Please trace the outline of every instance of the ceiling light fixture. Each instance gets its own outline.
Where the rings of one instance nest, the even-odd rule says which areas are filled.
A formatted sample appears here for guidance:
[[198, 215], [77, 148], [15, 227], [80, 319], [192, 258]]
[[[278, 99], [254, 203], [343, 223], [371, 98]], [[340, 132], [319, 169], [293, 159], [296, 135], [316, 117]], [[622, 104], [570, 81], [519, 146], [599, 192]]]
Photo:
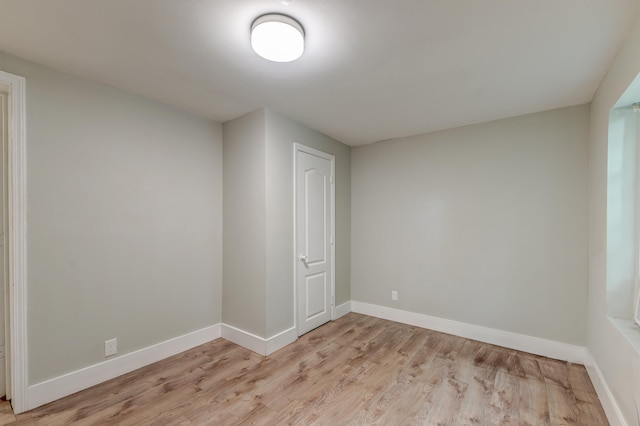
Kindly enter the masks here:
[[304, 31], [302, 26], [295, 20], [288, 16], [280, 14], [268, 14], [258, 17], [253, 23], [251, 29], [251, 44], [254, 51], [262, 57], [268, 60], [276, 62], [289, 62], [298, 59], [302, 54], [304, 50]]

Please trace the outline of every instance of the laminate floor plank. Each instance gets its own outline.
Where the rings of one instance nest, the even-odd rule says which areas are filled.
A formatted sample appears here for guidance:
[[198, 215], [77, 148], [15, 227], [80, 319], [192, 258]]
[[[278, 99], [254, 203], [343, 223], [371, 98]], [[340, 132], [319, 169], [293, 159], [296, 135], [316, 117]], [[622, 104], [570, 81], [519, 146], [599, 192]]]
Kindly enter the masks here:
[[16, 418], [12, 410], [11, 406], [9, 402], [5, 400], [6, 401], [0, 401], [0, 426], [16, 422]]
[[458, 380], [454, 376], [455, 359], [450, 357], [450, 353], [445, 350], [446, 356], [438, 356], [439, 352], [426, 366], [425, 375], [415, 382], [415, 393], [417, 400], [408, 411], [405, 423], [412, 424], [455, 424], [454, 419], [458, 416], [468, 385]]
[[488, 419], [493, 416], [491, 404], [494, 390], [494, 385], [496, 378], [497, 370], [477, 366], [463, 358], [457, 361], [454, 372], [454, 378], [459, 381], [467, 384], [467, 389], [459, 410], [457, 414], [457, 420], [455, 424], [466, 425], [479, 425], [488, 424]]
[[492, 395], [489, 405], [491, 415], [489, 419], [489, 424], [520, 424], [519, 395], [519, 384], [518, 377], [510, 374], [503, 369], [500, 369], [496, 371]]
[[519, 404], [520, 424], [524, 426], [546, 426], [550, 425], [549, 403], [548, 397], [544, 383], [541, 384], [540, 380], [532, 378], [518, 377], [519, 383], [518, 392]]
[[227, 341], [219, 339], [15, 417], [2, 413], [0, 421], [16, 426], [97, 425], [160, 425], [164, 426], [243, 425], [518, 425], [526, 426], [563, 425], [599, 426], [608, 424], [600, 403], [584, 367], [445, 334], [353, 313], [303, 335], [294, 343], [267, 357], [263, 357]]

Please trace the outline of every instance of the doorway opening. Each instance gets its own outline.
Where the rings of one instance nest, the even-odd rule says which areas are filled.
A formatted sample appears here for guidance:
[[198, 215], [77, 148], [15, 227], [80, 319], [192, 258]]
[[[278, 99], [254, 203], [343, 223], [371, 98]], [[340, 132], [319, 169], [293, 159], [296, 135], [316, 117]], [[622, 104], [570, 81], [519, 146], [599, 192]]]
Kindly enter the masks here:
[[5, 338], [0, 338], [0, 345], [4, 344], [4, 360], [0, 359], [5, 368], [5, 378], [4, 382], [6, 398], [10, 400], [15, 414], [29, 410], [27, 395], [27, 365], [26, 278], [26, 103], [25, 78], [0, 71], [0, 91], [2, 95], [3, 110], [2, 149], [2, 217], [0, 221], [3, 225], [0, 240], [4, 253], [0, 262], [5, 267], [0, 269], [0, 277], [5, 277], [1, 292], [4, 296], [4, 310], [2, 330]]

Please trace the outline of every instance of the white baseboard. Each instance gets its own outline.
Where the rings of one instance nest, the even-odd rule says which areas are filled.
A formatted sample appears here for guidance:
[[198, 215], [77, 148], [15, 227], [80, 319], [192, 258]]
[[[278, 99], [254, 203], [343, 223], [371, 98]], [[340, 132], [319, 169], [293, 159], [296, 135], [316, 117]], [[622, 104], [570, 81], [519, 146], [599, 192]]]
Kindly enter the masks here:
[[223, 323], [222, 328], [222, 338], [259, 354], [265, 355], [266, 351], [265, 339], [253, 334], [229, 325]]
[[265, 355], [269, 355], [286, 346], [292, 343], [297, 340], [298, 336], [297, 329], [293, 327], [269, 338], [265, 342]]
[[[263, 338], [251, 333], [224, 323], [222, 326], [222, 338], [248, 349], [261, 355], [269, 355], [286, 346], [296, 341], [298, 337], [296, 328], [294, 327], [281, 332], [267, 339]], [[335, 307], [333, 311], [334, 315], [334, 320], [339, 318], [351, 312], [351, 300]]]
[[601, 371], [591, 353], [586, 349], [586, 360], [584, 364], [596, 392], [611, 426], [627, 426], [627, 423], [615, 399], [611, 390], [607, 384]]
[[27, 411], [61, 398], [132, 371], [198, 346], [221, 337], [221, 324], [216, 324], [127, 354], [36, 384], [27, 387]]
[[268, 355], [295, 341], [298, 336], [295, 328], [289, 329], [267, 339], [256, 336], [228, 325], [217, 324], [148, 347], [75, 371], [27, 387], [26, 406], [24, 412], [122, 375], [190, 349], [221, 337], [262, 355]]
[[[27, 387], [27, 411], [32, 409], [182, 352], [221, 337], [262, 355], [268, 355], [297, 340], [297, 331], [294, 327], [269, 338], [265, 339], [231, 326], [223, 324], [216, 324], [119, 357], [103, 362]], [[628, 426], [621, 411], [597, 364], [589, 351], [583, 347], [456, 321], [361, 302], [349, 301], [336, 307], [334, 311], [336, 319], [352, 311], [358, 313], [429, 329], [548, 357], [585, 365], [587, 371], [605, 411], [608, 419], [612, 426]]]
[[609, 422], [613, 426], [628, 426], [614, 397], [593, 357], [587, 348], [569, 344], [520, 334], [416, 313], [361, 302], [351, 301], [351, 308], [354, 312], [459, 336], [547, 357], [584, 365], [597, 393]]
[[437, 331], [534, 354], [579, 364], [585, 364], [586, 358], [585, 347], [540, 338], [446, 319], [355, 301], [351, 301], [351, 307], [353, 312], [364, 314]]
[[334, 320], [339, 318], [351, 312], [351, 301], [349, 301], [335, 307], [334, 310]]
[[269, 355], [289, 344], [295, 341], [298, 337], [296, 328], [293, 327], [267, 339], [258, 336], [248, 332], [229, 325], [222, 324], [222, 338], [264, 356]]

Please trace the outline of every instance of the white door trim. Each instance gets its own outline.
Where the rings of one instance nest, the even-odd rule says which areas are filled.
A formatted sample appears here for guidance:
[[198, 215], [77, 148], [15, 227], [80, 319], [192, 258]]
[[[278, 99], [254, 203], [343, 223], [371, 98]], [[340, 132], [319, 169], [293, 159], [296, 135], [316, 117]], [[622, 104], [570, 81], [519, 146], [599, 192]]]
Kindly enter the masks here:
[[335, 297], [335, 248], [336, 244], [335, 229], [335, 213], [336, 209], [335, 202], [335, 156], [319, 150], [295, 142], [293, 145], [293, 241], [294, 254], [293, 259], [293, 292], [294, 290], [293, 307], [294, 327], [298, 331], [298, 319], [297, 310], [298, 302], [297, 281], [298, 253], [296, 253], [297, 236], [296, 225], [297, 227], [296, 202], [296, 191], [297, 151], [303, 152], [329, 160], [331, 163], [331, 194], [330, 194], [332, 206], [331, 213], [331, 257], [331, 270], [330, 277], [331, 281], [330, 285], [331, 293], [331, 319], [336, 320]]
[[0, 83], [9, 87], [10, 95], [9, 113], [10, 117], [10, 128], [8, 150], [8, 216], [9, 288], [9, 341], [7, 347], [7, 355], [10, 367], [7, 373], [10, 386], [7, 387], [7, 396], [11, 398], [13, 409], [16, 414], [27, 410], [28, 359], [27, 354], [27, 283], [26, 242], [26, 133], [26, 78], [0, 71]]

